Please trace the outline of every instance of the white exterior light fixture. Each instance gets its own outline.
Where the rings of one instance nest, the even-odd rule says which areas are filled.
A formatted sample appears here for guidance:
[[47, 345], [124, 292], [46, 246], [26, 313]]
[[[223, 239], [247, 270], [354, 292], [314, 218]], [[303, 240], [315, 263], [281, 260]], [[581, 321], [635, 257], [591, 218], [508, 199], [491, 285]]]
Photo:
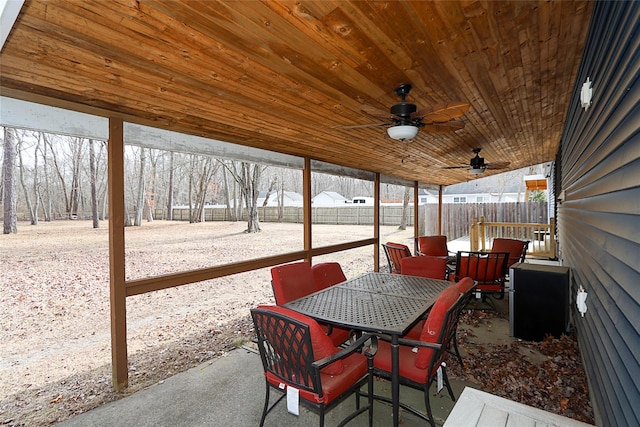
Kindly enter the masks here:
[[583, 85], [581, 91], [580, 97], [581, 101], [581, 105], [584, 109], [586, 111], [589, 107], [591, 105], [592, 95], [592, 86], [589, 78], [588, 76], [586, 81]]
[[418, 132], [418, 127], [410, 125], [400, 125], [396, 126], [388, 127], [387, 132], [390, 137], [397, 140], [405, 140], [414, 138]]

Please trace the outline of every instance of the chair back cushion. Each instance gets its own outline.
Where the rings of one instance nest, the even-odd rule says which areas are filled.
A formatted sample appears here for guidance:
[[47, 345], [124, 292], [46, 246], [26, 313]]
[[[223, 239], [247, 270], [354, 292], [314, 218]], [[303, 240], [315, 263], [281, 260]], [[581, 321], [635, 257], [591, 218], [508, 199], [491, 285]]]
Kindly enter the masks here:
[[456, 285], [460, 294], [464, 294], [468, 292], [474, 285], [474, 280], [469, 277], [463, 277]]
[[418, 249], [421, 255], [438, 256], [448, 256], [447, 237], [443, 235], [437, 235], [433, 236], [419, 236], [417, 239], [418, 245]]
[[[310, 335], [314, 362], [337, 353], [340, 349], [335, 346], [325, 332], [313, 318], [287, 308], [278, 306], [259, 306], [258, 308], [280, 314], [308, 325]], [[305, 349], [298, 349], [284, 348], [297, 345], [295, 341], [291, 341], [282, 338], [286, 336], [287, 331], [279, 331], [273, 335], [276, 342], [270, 342], [273, 347], [279, 346], [282, 347], [282, 357], [287, 358], [286, 353], [292, 350], [296, 353], [300, 350], [305, 351]], [[321, 372], [331, 375], [338, 375], [343, 371], [344, 365], [342, 360], [338, 360], [333, 363], [323, 368]], [[282, 325], [267, 325], [277, 329], [283, 326]], [[279, 339], [276, 335], [280, 335]]]
[[529, 242], [515, 239], [500, 238], [496, 238], [493, 240], [491, 252], [505, 252], [509, 253], [507, 265], [509, 267], [515, 263], [524, 261]]
[[[458, 299], [460, 295], [457, 285], [454, 284], [445, 289], [440, 295], [431, 309], [425, 323], [419, 340], [423, 342], [432, 343], [439, 343], [442, 337], [445, 324], [446, 316], [448, 311]], [[426, 347], [419, 347], [415, 361], [416, 368], [425, 369], [429, 367], [431, 360], [434, 355], [434, 350]]]
[[316, 290], [321, 290], [339, 283], [346, 281], [346, 277], [339, 263], [337, 262], [325, 262], [314, 265], [311, 269]]
[[447, 259], [442, 257], [430, 256], [413, 256], [411, 257], [406, 257], [401, 259], [401, 274], [431, 278], [443, 280], [445, 279], [447, 272]]
[[509, 254], [503, 252], [497, 253], [465, 252], [459, 252], [456, 263], [456, 273], [455, 277], [459, 280], [465, 277], [469, 277], [478, 282], [476, 287], [478, 290], [491, 291], [499, 291], [503, 289], [505, 276], [507, 272], [506, 262]]
[[271, 268], [272, 284], [275, 300], [277, 305], [282, 305], [312, 293], [316, 290], [310, 263], [306, 261], [286, 264]]

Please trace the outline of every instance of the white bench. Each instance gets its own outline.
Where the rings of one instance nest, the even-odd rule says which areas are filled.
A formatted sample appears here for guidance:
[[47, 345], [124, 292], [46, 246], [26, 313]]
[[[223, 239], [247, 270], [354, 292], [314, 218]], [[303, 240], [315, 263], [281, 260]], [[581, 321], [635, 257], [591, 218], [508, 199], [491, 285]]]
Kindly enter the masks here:
[[545, 426], [554, 427], [593, 427], [592, 425], [555, 414], [468, 387], [466, 387], [461, 394], [450, 414], [442, 427], [541, 427]]

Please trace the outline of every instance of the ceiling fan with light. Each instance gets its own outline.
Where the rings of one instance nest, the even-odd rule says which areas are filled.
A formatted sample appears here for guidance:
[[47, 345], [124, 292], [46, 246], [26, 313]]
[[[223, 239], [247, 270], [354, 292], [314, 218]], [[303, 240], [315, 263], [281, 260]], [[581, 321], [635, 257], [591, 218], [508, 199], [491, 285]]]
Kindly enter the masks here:
[[405, 100], [412, 88], [411, 84], [405, 83], [397, 87], [394, 92], [402, 100], [391, 107], [389, 112], [367, 105], [362, 105], [362, 111], [372, 116], [388, 120], [388, 122], [382, 123], [348, 126], [341, 126], [342, 129], [351, 129], [378, 126], [388, 126], [387, 133], [391, 138], [398, 140], [408, 140], [414, 138], [420, 129], [429, 133], [443, 133], [462, 129], [465, 124], [461, 121], [452, 120], [462, 116], [469, 108], [469, 104], [461, 102], [453, 102], [435, 105], [418, 111], [415, 104]]
[[469, 163], [470, 164], [466, 165], [443, 167], [443, 169], [450, 169], [467, 168], [471, 174], [481, 174], [485, 172], [485, 170], [489, 169], [493, 170], [504, 169], [508, 167], [510, 163], [505, 161], [499, 162], [485, 163], [484, 158], [479, 156], [481, 148], [475, 148], [472, 152], [476, 155], [471, 158]]

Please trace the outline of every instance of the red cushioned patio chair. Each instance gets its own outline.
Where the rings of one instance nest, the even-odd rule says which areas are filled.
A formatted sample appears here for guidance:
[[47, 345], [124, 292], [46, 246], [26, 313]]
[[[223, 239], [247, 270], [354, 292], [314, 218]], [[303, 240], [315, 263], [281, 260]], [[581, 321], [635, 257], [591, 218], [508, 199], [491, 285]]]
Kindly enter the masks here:
[[337, 262], [324, 262], [312, 266], [312, 271], [314, 283], [317, 290], [321, 290], [339, 283], [346, 281], [346, 277], [339, 263]]
[[403, 244], [391, 242], [386, 242], [388, 243], [382, 245], [388, 262], [389, 272], [396, 274], [400, 274], [401, 269], [400, 260], [403, 258], [413, 256], [408, 246]]
[[[309, 262], [304, 261], [275, 266], [271, 270], [272, 284], [275, 300], [277, 305], [281, 306], [289, 302], [306, 296], [318, 290], [318, 286], [314, 278], [314, 274]], [[323, 329], [337, 347], [346, 341], [349, 337], [349, 330], [328, 325], [322, 324]]]
[[[452, 400], [455, 398], [446, 373], [446, 368], [443, 364], [449, 354], [447, 350], [450, 342], [454, 337], [458, 319], [459, 308], [463, 298], [460, 294], [456, 285], [452, 285], [442, 293], [432, 308], [422, 330], [418, 340], [411, 340], [404, 338], [399, 339], [399, 379], [401, 384], [423, 391], [426, 413], [401, 401], [400, 406], [417, 416], [428, 421], [432, 427], [436, 427], [429, 399], [430, 394], [429, 390], [431, 385], [438, 378], [438, 370], [441, 370], [442, 379]], [[380, 337], [377, 352], [374, 358], [374, 374], [390, 381], [392, 373], [391, 343]], [[389, 397], [375, 395], [376, 399], [389, 402]]]
[[401, 259], [401, 274], [444, 280], [448, 278], [447, 262], [446, 258], [434, 256], [413, 256], [411, 257], [405, 257]]
[[505, 252], [509, 253], [507, 265], [507, 269], [517, 262], [524, 262], [528, 248], [529, 241], [525, 241], [521, 240], [504, 238], [495, 238], [492, 243], [491, 252]]
[[[340, 427], [364, 412], [368, 412], [370, 427], [373, 419], [373, 378], [371, 374], [373, 367], [372, 354], [367, 353], [363, 348], [365, 343], [370, 340], [374, 349], [376, 337], [366, 334], [360, 337], [345, 348], [335, 347], [315, 320], [292, 310], [277, 306], [262, 306], [251, 310], [266, 382], [266, 394], [260, 426], [264, 425], [265, 418], [274, 407], [287, 396], [287, 388], [298, 389], [300, 402], [319, 414], [319, 426], [324, 427], [325, 412], [352, 394], [356, 393], [356, 409], [340, 422]], [[368, 383], [368, 405], [360, 406], [360, 387]], [[269, 405], [271, 387], [283, 393], [273, 404]], [[365, 351], [364, 356], [360, 351]]]

